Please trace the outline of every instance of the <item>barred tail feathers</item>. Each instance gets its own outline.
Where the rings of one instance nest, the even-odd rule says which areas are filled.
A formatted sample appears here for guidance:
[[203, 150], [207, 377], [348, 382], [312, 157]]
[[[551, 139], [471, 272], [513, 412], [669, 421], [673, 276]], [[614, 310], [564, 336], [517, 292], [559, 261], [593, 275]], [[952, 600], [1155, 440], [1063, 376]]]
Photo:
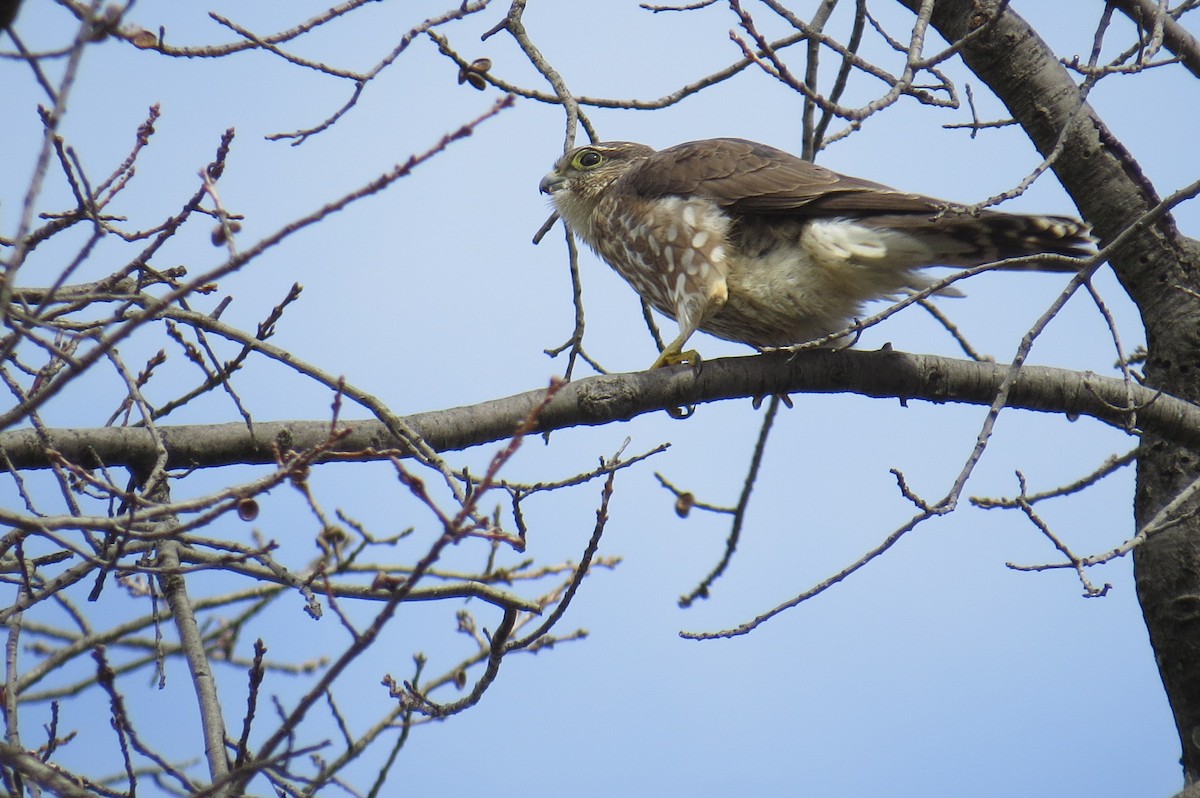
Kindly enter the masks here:
[[[981, 212], [978, 216], [961, 213], [933, 218], [922, 215], [879, 215], [855, 220], [860, 224], [888, 232], [889, 249], [910, 257], [910, 266], [934, 266], [969, 267], [1005, 259], [1043, 254], [1085, 258], [1095, 252], [1089, 225], [1068, 217]], [[1077, 270], [1071, 264], [1031, 263], [1010, 268], [1070, 272]]]

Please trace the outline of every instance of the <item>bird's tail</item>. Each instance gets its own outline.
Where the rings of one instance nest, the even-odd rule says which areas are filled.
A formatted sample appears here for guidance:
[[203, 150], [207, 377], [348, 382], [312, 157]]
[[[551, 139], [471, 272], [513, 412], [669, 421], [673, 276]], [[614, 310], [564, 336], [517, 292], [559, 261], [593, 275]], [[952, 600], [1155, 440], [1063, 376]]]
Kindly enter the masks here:
[[[924, 215], [892, 214], [867, 217], [859, 220], [861, 224], [885, 229], [908, 238], [915, 247], [925, 250], [922, 265], [939, 265], [957, 267], [970, 267], [1005, 259], [1045, 254], [1084, 258], [1095, 253], [1094, 242], [1088, 225], [1070, 217], [1012, 214], [984, 211], [977, 214], [950, 211], [935, 217]], [[1065, 263], [1035, 262], [1006, 268], [1066, 272], [1076, 271], [1077, 267]]]

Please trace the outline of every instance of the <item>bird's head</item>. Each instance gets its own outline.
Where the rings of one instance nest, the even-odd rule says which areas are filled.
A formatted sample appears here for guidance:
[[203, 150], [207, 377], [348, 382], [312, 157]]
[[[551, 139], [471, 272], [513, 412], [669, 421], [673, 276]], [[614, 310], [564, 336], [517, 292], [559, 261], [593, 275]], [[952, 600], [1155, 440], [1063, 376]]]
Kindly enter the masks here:
[[563, 155], [539, 184], [540, 191], [551, 196], [557, 209], [568, 225], [586, 238], [591, 234], [592, 215], [600, 201], [611, 186], [654, 153], [654, 149], [641, 144], [629, 142], [605, 142], [575, 148]]

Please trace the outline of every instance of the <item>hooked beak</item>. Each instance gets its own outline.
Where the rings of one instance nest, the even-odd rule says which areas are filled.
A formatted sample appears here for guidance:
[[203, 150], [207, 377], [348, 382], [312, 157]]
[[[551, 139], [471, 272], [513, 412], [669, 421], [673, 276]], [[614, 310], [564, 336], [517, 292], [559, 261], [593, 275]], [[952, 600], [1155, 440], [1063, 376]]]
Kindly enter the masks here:
[[550, 172], [542, 178], [539, 184], [539, 191], [544, 194], [551, 194], [563, 187], [566, 182], [566, 178], [556, 172]]

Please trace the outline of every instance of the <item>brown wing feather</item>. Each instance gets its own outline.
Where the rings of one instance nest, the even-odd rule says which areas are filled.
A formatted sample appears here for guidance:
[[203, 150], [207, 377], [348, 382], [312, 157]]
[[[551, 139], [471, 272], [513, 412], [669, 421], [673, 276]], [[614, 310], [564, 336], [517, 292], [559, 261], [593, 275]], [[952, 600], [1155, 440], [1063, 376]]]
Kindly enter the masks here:
[[719, 138], [685, 143], [657, 152], [647, 158], [626, 176], [627, 187], [638, 195], [649, 198], [674, 195], [700, 195], [709, 197], [734, 214], [861, 215], [884, 213], [935, 213], [947, 205], [936, 199], [898, 191], [880, 184], [840, 174], [808, 162], [782, 150], [742, 139]]

